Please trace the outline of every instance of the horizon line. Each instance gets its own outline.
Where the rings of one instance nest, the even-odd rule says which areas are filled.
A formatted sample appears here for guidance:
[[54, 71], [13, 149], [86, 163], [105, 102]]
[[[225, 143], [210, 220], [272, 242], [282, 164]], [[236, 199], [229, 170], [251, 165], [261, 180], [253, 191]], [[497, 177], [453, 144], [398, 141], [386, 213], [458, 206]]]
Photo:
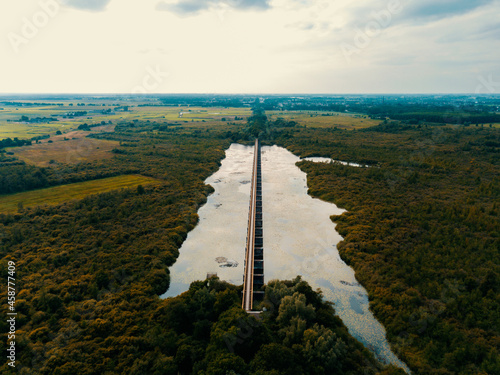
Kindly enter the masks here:
[[109, 92], [103, 93], [81, 92], [34, 92], [4, 93], [0, 92], [0, 96], [41, 95], [83, 95], [87, 96], [91, 95], [102, 96], [106, 95], [123, 96], [132, 96], [143, 97], [159, 95], [214, 95], [218, 96], [227, 95], [233, 95], [242, 96], [246, 95], [253, 96], [257, 95], [282, 96], [302, 95], [306, 96], [317, 95], [334, 96], [342, 95], [346, 96], [363, 95], [375, 95], [380, 96], [391, 95], [409, 95], [413, 96], [430, 95], [462, 95], [485, 96], [500, 95], [500, 92], [485, 93], [465, 92], [418, 92], [414, 93], [404, 92], [379, 93], [369, 92], [347, 93], [303, 93], [299, 92], [293, 93], [252, 93], [230, 92], [225, 93], [207, 92], [175, 92], [153, 93], [127, 93]]

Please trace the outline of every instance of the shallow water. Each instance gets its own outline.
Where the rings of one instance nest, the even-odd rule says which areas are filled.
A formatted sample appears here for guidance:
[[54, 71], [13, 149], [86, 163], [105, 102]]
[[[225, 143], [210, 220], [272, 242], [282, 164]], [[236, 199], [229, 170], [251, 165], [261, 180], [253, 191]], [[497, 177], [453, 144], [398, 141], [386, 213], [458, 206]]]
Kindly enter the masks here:
[[342, 161], [336, 160], [330, 158], [322, 157], [307, 157], [301, 160], [313, 161], [314, 162], [332, 163], [336, 163], [348, 166], [357, 167], [369, 167], [368, 165], [364, 165], [356, 163]]
[[[282, 147], [262, 147], [262, 167], [265, 281], [273, 279], [291, 279], [300, 274], [314, 288], [321, 288], [326, 299], [335, 303], [335, 310], [348, 328], [350, 333], [376, 354], [378, 359], [408, 369], [391, 351], [385, 337], [385, 330], [368, 309], [368, 298], [365, 289], [356, 281], [353, 270], [340, 259], [336, 246], [343, 238], [335, 231], [335, 224], [330, 220], [330, 216], [340, 214], [345, 211], [329, 203], [310, 197], [307, 193], [306, 175], [295, 164], [300, 159]], [[219, 170], [205, 181], [216, 189], [199, 212], [200, 221], [196, 228], [190, 232], [180, 251], [178, 260], [171, 269], [171, 288], [162, 297], [175, 296], [187, 290], [192, 281], [205, 279], [208, 273], [216, 273], [222, 279], [235, 284], [242, 284], [245, 245], [253, 152], [253, 147], [233, 144], [228, 150]]]

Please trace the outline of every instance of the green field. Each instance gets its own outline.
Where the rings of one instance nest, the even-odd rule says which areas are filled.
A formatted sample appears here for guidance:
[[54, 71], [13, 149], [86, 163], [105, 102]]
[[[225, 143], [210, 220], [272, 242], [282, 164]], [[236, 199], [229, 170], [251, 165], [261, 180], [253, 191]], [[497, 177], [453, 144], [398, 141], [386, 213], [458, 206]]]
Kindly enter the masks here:
[[[149, 107], [132, 107], [129, 112], [115, 115], [116, 120], [122, 120], [132, 121], [135, 119], [145, 121], [162, 121], [189, 122], [200, 122], [220, 121], [223, 117], [228, 121], [234, 121], [234, 117], [245, 118], [252, 115], [250, 108], [245, 108], [199, 107], [165, 107], [161, 106], [157, 107], [151, 106]], [[109, 116], [112, 122], [114, 116]]]
[[328, 112], [314, 111], [267, 111], [266, 113], [271, 120], [274, 120], [280, 117], [290, 121], [295, 121], [301, 125], [305, 125], [309, 128], [324, 128], [335, 127], [348, 130], [359, 129], [374, 126], [379, 124], [381, 120], [376, 120], [370, 119], [367, 115], [351, 113]]
[[150, 184], [159, 182], [159, 180], [139, 175], [126, 175], [120, 176], [59, 186], [32, 191], [0, 196], [0, 213], [13, 213], [18, 211], [21, 203], [24, 208], [34, 207], [44, 205], [56, 205], [70, 200], [81, 199], [89, 195], [102, 193], [123, 188], [133, 188], [142, 185]]
[[[208, 108], [183, 106], [183, 107], [149, 106], [138, 107], [139, 102], [132, 103], [120, 103], [120, 105], [132, 104], [127, 112], [118, 111], [107, 114], [98, 112], [109, 107], [89, 106], [69, 106], [69, 102], [62, 106], [17, 107], [5, 106], [0, 108], [0, 140], [8, 138], [30, 139], [34, 137], [46, 135], [54, 136], [58, 130], [65, 134], [74, 130], [83, 123], [92, 124], [110, 121], [114, 124], [126, 121], [138, 120], [143, 121], [172, 121], [184, 123], [197, 122], [220, 122], [222, 118], [233, 121], [235, 116], [245, 119], [252, 114], [250, 108], [232, 108], [212, 107]], [[53, 116], [58, 120], [50, 123], [28, 123], [19, 121], [23, 115], [32, 118], [40, 117], [45, 118]], [[64, 118], [66, 112], [87, 111], [88, 115], [72, 118]]]
[[[47, 135], [54, 135], [58, 131], [65, 133], [77, 128], [80, 124], [87, 123], [91, 124], [103, 121], [109, 121], [108, 116], [98, 113], [89, 113], [89, 115], [72, 118], [63, 118], [67, 112], [96, 110], [103, 108], [95, 107], [46, 106], [37, 107], [17, 108], [7, 106], [0, 108], [0, 139], [10, 138], [29, 139], [40, 136]], [[28, 116], [30, 119], [39, 117], [44, 118], [53, 117], [58, 120], [47, 123], [29, 123], [20, 121], [22, 116]]]

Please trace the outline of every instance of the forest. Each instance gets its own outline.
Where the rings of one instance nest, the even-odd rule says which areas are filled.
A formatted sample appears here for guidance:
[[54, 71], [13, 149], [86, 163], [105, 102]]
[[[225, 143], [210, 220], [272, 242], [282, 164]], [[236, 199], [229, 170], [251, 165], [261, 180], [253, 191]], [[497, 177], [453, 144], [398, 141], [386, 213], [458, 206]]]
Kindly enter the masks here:
[[[500, 298], [499, 275], [500, 129], [458, 121], [456, 125], [437, 124], [431, 121], [385, 118], [376, 126], [346, 131], [335, 126], [318, 128], [279, 117], [270, 120], [264, 110], [275, 106], [279, 97], [268, 102], [246, 99], [254, 108], [245, 125], [227, 122], [186, 124], [173, 121], [120, 121], [114, 132], [89, 135], [95, 138], [119, 141], [112, 158], [70, 165], [58, 163], [46, 168], [31, 166], [5, 153], [0, 153], [0, 195], [130, 174], [144, 175], [161, 181], [157, 184], [113, 191], [54, 206], [27, 208], [12, 214], [0, 214], [0, 276], [6, 281], [9, 262], [16, 262], [17, 368], [13, 370], [3, 363], [0, 372], [7, 374], [400, 374], [402, 370], [381, 365], [366, 348], [350, 336], [330, 303], [324, 301], [320, 291], [313, 291], [306, 280], [272, 281], [267, 284], [264, 304], [267, 310], [258, 321], [240, 309], [241, 288], [213, 278], [194, 282], [188, 292], [167, 301], [157, 297], [169, 287], [169, 267], [175, 262], [182, 242], [198, 222], [197, 212], [213, 189], [202, 182], [218, 168], [231, 141], [250, 144], [257, 135], [264, 144], [278, 144], [301, 156], [321, 156], [370, 166], [362, 169], [335, 163], [326, 164], [303, 161], [297, 165], [307, 174], [309, 194], [347, 209], [343, 215], [332, 217], [344, 239], [338, 246], [342, 258], [356, 271], [356, 276], [369, 293], [371, 309], [385, 327], [394, 352], [417, 374], [500, 374], [499, 345]], [[0, 350], [6, 351], [7, 321], [0, 321]], [[448, 113], [443, 106], [434, 108], [443, 119]], [[400, 115], [410, 115], [418, 106], [408, 106]], [[0, 295], [6, 301], [7, 289], [2, 283]], [[8, 306], [2, 303], [0, 310], [4, 317]]]
[[355, 269], [357, 278], [369, 292], [371, 309], [386, 328], [394, 351], [418, 374], [500, 374], [499, 338], [500, 306], [499, 270], [500, 266], [500, 220], [500, 131], [496, 128], [456, 126], [438, 127], [429, 125], [413, 126], [395, 123], [391, 128], [382, 123], [379, 127], [350, 131], [335, 129], [274, 129], [274, 141], [300, 156], [319, 156], [371, 165], [367, 168], [354, 168], [335, 163], [325, 164], [302, 161], [298, 165], [308, 176], [309, 194], [345, 208], [348, 212], [332, 218], [344, 239], [338, 246], [341, 257]]
[[[402, 370], [380, 365], [366, 348], [350, 336], [331, 305], [323, 300], [320, 292], [314, 291], [301, 279], [269, 282], [264, 302], [268, 309], [259, 322], [241, 309], [241, 286], [230, 285], [215, 279], [194, 282], [188, 292], [176, 298], [163, 300], [158, 297], [169, 287], [169, 268], [177, 259], [179, 247], [198, 221], [197, 211], [213, 189], [202, 182], [217, 169], [231, 140], [228, 136], [229, 125], [214, 129], [201, 125], [188, 128], [144, 122], [118, 124], [115, 132], [99, 134], [95, 137], [121, 141], [120, 151], [113, 158], [95, 162], [39, 168], [20, 163], [2, 166], [3, 192], [15, 192], [130, 173], [140, 174], [161, 180], [160, 184], [109, 192], [54, 206], [26, 208], [16, 214], [0, 214], [0, 275], [6, 281], [8, 274], [8, 262], [16, 263], [16, 332], [17, 368], [12, 370], [4, 361], [0, 368], [2, 374], [255, 374], [402, 374]], [[7, 321], [0, 322], [0, 350], [6, 351]], [[6, 301], [7, 290], [2, 283], [1, 298]], [[0, 310], [4, 317], [8, 304], [1, 304]]]

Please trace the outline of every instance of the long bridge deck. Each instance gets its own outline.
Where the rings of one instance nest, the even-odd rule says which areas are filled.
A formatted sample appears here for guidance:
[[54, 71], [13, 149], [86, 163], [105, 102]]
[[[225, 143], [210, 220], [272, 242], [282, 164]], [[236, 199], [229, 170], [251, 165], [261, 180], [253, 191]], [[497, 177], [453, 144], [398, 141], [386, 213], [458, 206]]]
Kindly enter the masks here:
[[242, 308], [248, 312], [252, 311], [254, 300], [262, 296], [262, 288], [264, 284], [263, 236], [262, 199], [261, 164], [261, 152], [259, 140], [256, 138], [251, 185], [250, 203], [249, 212], [247, 239], [245, 261], [244, 279], [243, 288], [243, 297]]

